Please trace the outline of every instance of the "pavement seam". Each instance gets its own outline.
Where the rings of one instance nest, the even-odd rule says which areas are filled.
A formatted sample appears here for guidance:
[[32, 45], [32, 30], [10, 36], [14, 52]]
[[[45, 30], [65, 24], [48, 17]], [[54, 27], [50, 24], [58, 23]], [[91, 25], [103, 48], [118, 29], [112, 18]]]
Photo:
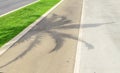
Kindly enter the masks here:
[[44, 14], [34, 22], [31, 24], [20, 33], [15, 37], [7, 43], [0, 48], [0, 56], [3, 54], [11, 47], [20, 39], [31, 29], [39, 22], [43, 19], [50, 13], [58, 6], [65, 0], [62, 0], [59, 2], [50, 9]]
[[16, 11], [25, 7], [33, 4], [37, 2], [39, 2], [37, 1], [39, 0], [35, 1], [26, 5], [20, 7], [16, 9], [10, 11], [4, 14], [0, 15], [0, 17], [2, 17], [6, 15]]
[[[81, 41], [78, 41], [77, 46], [76, 54], [75, 61], [74, 69], [74, 73], [80, 73], [80, 65], [81, 55], [80, 57], [81, 53], [81, 48], [82, 44], [81, 46]], [[81, 22], [82, 24], [83, 18], [83, 14], [84, 10], [83, 12], [84, 6], [84, 0], [82, 0], [82, 2], [81, 9], [82, 7], [81, 11], [80, 16], [81, 14], [80, 25], [81, 26], [82, 25]], [[78, 39], [82, 40], [81, 37], [82, 37], [82, 33], [83, 29], [80, 27], [79, 30]]]

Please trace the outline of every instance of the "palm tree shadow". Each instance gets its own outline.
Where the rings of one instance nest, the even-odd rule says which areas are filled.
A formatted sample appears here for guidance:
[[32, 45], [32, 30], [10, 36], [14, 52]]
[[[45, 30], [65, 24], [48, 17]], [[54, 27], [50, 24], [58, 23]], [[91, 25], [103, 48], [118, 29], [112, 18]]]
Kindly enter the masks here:
[[[5, 64], [1, 66], [0, 67], [1, 68], [3, 68], [14, 62], [19, 59], [26, 55], [27, 53], [33, 49], [33, 47], [35, 47], [38, 43], [39, 45], [41, 37], [43, 37], [42, 34], [43, 36], [45, 32], [46, 33], [49, 31], [58, 27], [66, 24], [72, 22], [69, 20], [66, 19], [68, 18], [61, 16], [61, 17], [55, 14], [53, 14], [52, 17], [48, 18], [47, 17], [42, 20], [41, 22], [37, 23], [35, 27], [32, 28], [34, 29], [32, 29], [27, 33], [19, 40], [16, 42], [17, 44], [22, 43], [26, 41], [27, 41], [33, 37], [31, 36], [35, 36], [34, 40], [30, 43], [29, 47], [25, 48], [25, 50], [23, 52], [13, 59]], [[12, 47], [17, 45], [15, 44], [13, 45], [12, 46]], [[64, 42], [59, 42], [61, 43], [57, 43], [60, 44]], [[61, 47], [58, 47], [55, 49], [59, 48]], [[31, 17], [33, 17], [32, 15]]]
[[[93, 45], [83, 40], [77, 39], [79, 38], [72, 35], [56, 31], [54, 30], [61, 30], [65, 29], [63, 30], [70, 29], [79, 29], [80, 27], [80, 24], [71, 24], [72, 21], [67, 19], [66, 17], [57, 15], [55, 14], [52, 15], [52, 16], [48, 18], [46, 17], [41, 21], [40, 22], [35, 25], [37, 26], [35, 26], [27, 33], [17, 42], [16, 42], [17, 44], [22, 43], [29, 40], [29, 38], [30, 40], [32, 36], [35, 36], [35, 38], [31, 43], [29, 46], [30, 47], [25, 48], [25, 51], [24, 51], [12, 60], [5, 64], [1, 66], [0, 67], [1, 68], [3, 68], [19, 59], [26, 55], [27, 53], [33, 49], [33, 47], [34, 47], [38, 44], [39, 44], [42, 37], [44, 37], [44, 33], [45, 35], [46, 33], [50, 35], [54, 40], [56, 45], [55, 46], [49, 53], [51, 53], [55, 51], [58, 51], [63, 45], [66, 37], [67, 38], [75, 40], [80, 41], [85, 44], [88, 48], [89, 49], [93, 49], [94, 47]], [[103, 25], [101, 24], [96, 25], [98, 24], [91, 24], [94, 26], [81, 26], [81, 27], [86, 28], [97, 27]], [[14, 44], [13, 46], [15, 46]]]

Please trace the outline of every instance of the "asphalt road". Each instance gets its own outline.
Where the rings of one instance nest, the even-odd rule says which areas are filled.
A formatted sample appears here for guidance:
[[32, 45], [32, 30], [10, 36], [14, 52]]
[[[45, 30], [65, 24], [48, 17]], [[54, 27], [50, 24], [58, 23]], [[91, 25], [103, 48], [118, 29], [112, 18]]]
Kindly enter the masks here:
[[86, 45], [83, 42], [82, 44], [81, 48], [80, 46], [81, 52], [81, 57], [80, 69], [80, 73], [120, 73], [120, 5], [120, 0], [115, 0], [117, 1], [111, 0], [84, 0], [83, 14], [82, 17], [82, 24], [81, 26], [82, 30], [81, 34], [82, 33], [81, 39], [88, 42], [90, 44]]
[[[5, 53], [1, 56], [0, 57], [0, 72], [7, 73], [73, 73], [74, 69], [75, 59], [77, 45], [78, 39], [78, 32], [80, 24], [81, 14], [82, 1], [80, 0], [64, 0], [62, 4], [61, 4], [54, 10], [45, 18], [40, 22], [23, 37], [12, 47]], [[80, 39], [79, 41], [81, 41]]]
[[13, 10], [25, 5], [33, 2], [37, 0], [0, 0], [0, 15], [1, 15]]

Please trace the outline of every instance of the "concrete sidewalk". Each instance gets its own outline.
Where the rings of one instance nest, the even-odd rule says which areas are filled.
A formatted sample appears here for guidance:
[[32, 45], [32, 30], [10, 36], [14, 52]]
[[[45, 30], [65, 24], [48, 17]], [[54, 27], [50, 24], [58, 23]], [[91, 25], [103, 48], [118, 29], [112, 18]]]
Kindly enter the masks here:
[[40, 22], [24, 36], [12, 47], [4, 54], [0, 57], [0, 72], [7, 73], [73, 73], [74, 71], [74, 67], [76, 51], [78, 39], [78, 32], [80, 24], [81, 13], [81, 9], [82, 1], [80, 0], [64, 0], [62, 4], [53, 11], [45, 18]]
[[80, 65], [80, 73], [120, 73], [120, 5], [120, 1], [119, 0], [113, 1], [115, 0], [84, 0], [84, 5], [83, 9], [82, 22], [81, 28], [82, 30], [81, 34], [82, 33], [81, 39], [88, 42], [89, 44], [90, 45], [85, 45], [83, 42], [81, 47], [80, 45], [81, 52], [80, 56], [81, 60]]

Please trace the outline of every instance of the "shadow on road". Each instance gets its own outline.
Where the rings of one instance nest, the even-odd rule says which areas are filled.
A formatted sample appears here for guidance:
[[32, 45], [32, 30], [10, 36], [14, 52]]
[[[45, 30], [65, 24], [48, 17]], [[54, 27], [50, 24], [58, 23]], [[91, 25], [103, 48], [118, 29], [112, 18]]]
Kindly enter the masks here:
[[[67, 38], [72, 39], [78, 41], [80, 41], [86, 45], [87, 48], [88, 46], [88, 49], [93, 49], [94, 47], [93, 45], [83, 40], [79, 39], [77, 38], [79, 37], [76, 37], [70, 34], [68, 34], [61, 32], [56, 31], [56, 30], [60, 30], [75, 29], [79, 29], [80, 27], [80, 24], [71, 24], [72, 21], [67, 19], [66, 17], [57, 15], [55, 14], [54, 14], [49, 18], [47, 18], [47, 17], [42, 20], [41, 22], [37, 23], [37, 25], [32, 29], [17, 42], [18, 43], [22, 43], [29, 40], [32, 36], [35, 36], [35, 39], [31, 42], [33, 43], [30, 43], [29, 47], [27, 47], [25, 51], [24, 51], [19, 55], [15, 58], [7, 63], [1, 66], [0, 67], [1, 68], [2, 68], [14, 62], [19, 59], [25, 55], [31, 50], [38, 44], [40, 44], [40, 42], [42, 38], [43, 36], [44, 38], [44, 33], [46, 33], [53, 38], [56, 45], [55, 46], [49, 53], [51, 53], [55, 51], [58, 51], [63, 45], [66, 37]], [[85, 24], [81, 26], [81, 28], [87, 28], [98, 27], [104, 24]]]

